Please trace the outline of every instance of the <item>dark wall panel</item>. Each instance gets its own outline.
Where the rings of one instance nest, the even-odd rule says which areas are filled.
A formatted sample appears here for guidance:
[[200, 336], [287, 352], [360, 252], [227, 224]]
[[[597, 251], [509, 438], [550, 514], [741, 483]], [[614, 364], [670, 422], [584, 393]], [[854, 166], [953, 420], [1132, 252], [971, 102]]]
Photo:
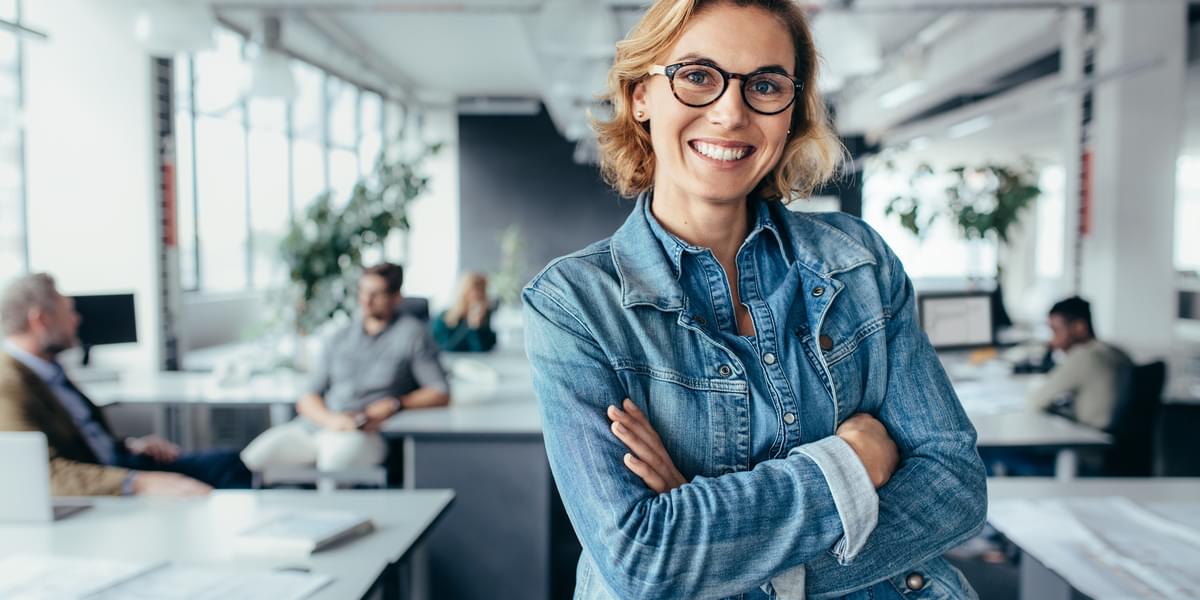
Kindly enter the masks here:
[[552, 259], [610, 235], [623, 223], [633, 205], [632, 201], [621, 199], [603, 183], [595, 166], [574, 164], [573, 159], [574, 146], [558, 134], [545, 111], [536, 116], [492, 116], [462, 115], [459, 119], [461, 218], [461, 257], [463, 269], [493, 271], [499, 264], [499, 236], [511, 224], [520, 224], [526, 242], [525, 257], [531, 277]]

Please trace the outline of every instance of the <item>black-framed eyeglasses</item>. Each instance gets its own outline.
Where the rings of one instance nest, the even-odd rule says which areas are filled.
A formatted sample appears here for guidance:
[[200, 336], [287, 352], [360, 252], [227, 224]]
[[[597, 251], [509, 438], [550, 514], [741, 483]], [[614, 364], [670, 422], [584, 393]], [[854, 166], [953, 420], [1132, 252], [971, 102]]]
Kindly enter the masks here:
[[663, 75], [667, 77], [674, 95], [682, 103], [691, 107], [703, 107], [711, 104], [724, 95], [731, 79], [740, 79], [743, 100], [749, 108], [758, 113], [766, 115], [780, 114], [792, 105], [799, 90], [803, 90], [803, 83], [783, 73], [766, 70], [757, 71], [747, 74], [731, 73], [706, 62], [685, 62], [669, 65], [652, 65], [648, 71], [648, 75]]

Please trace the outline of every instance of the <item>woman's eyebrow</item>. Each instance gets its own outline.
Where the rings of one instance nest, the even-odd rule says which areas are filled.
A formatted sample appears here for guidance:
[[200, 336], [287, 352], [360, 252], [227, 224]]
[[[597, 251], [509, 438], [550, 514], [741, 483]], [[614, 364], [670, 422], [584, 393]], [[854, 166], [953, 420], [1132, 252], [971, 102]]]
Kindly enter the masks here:
[[[695, 52], [690, 52], [672, 60], [672, 63], [676, 63], [693, 61], [706, 63], [720, 67], [718, 62]], [[788, 70], [782, 66], [777, 64], [772, 64], [759, 67], [749, 72], [778, 72], [784, 74], [789, 74]]]

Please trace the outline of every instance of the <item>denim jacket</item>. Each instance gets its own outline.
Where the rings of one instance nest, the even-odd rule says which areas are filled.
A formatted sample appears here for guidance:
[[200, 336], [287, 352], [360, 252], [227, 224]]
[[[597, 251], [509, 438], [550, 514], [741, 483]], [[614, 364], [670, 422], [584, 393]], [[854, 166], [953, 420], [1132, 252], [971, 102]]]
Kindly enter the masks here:
[[[746, 244], [738, 254], [739, 290], [756, 287], [750, 307], [762, 363], [748, 368], [717, 330], [732, 317], [731, 299], [687, 282], [683, 253], [704, 250], [668, 241], [650, 212], [647, 193], [614, 236], [553, 262], [524, 289], [527, 347], [542, 413], [546, 449], [560, 493], [584, 549], [577, 570], [576, 598], [913, 598], [961, 598], [975, 595], [966, 582], [940, 555], [980, 530], [986, 513], [986, 484], [972, 429], [931, 346], [917, 325], [914, 291], [897, 258], [873, 229], [847, 214], [793, 214], [777, 202], [754, 201], [755, 235], [768, 228], [779, 246], [778, 268], [767, 267], [770, 244]], [[604, 409], [629, 397], [645, 412], [688, 484], [657, 495], [621, 463], [627, 449], [611, 432]], [[833, 434], [838, 424], [857, 412], [871, 413], [884, 423], [901, 452], [901, 465], [888, 483], [876, 492], [851, 449]], [[753, 439], [774, 438], [766, 457], [754, 454]], [[767, 420], [751, 416], [765, 408], [776, 411]], [[753, 398], [751, 391], [766, 389], [772, 398]], [[727, 287], [723, 271], [710, 278]], [[765, 421], [773, 431], [755, 431]]]

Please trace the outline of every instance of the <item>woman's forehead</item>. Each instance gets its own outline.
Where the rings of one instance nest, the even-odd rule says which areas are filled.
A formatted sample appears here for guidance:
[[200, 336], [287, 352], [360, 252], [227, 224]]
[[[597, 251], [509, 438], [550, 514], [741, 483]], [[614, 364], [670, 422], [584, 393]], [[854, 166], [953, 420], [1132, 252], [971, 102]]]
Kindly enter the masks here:
[[674, 63], [692, 60], [708, 60], [731, 72], [748, 72], [771, 66], [781, 66], [790, 72], [795, 70], [795, 48], [790, 32], [778, 16], [758, 7], [740, 7], [726, 2], [708, 8], [695, 15], [685, 24], [682, 34], [668, 51], [664, 60]]

